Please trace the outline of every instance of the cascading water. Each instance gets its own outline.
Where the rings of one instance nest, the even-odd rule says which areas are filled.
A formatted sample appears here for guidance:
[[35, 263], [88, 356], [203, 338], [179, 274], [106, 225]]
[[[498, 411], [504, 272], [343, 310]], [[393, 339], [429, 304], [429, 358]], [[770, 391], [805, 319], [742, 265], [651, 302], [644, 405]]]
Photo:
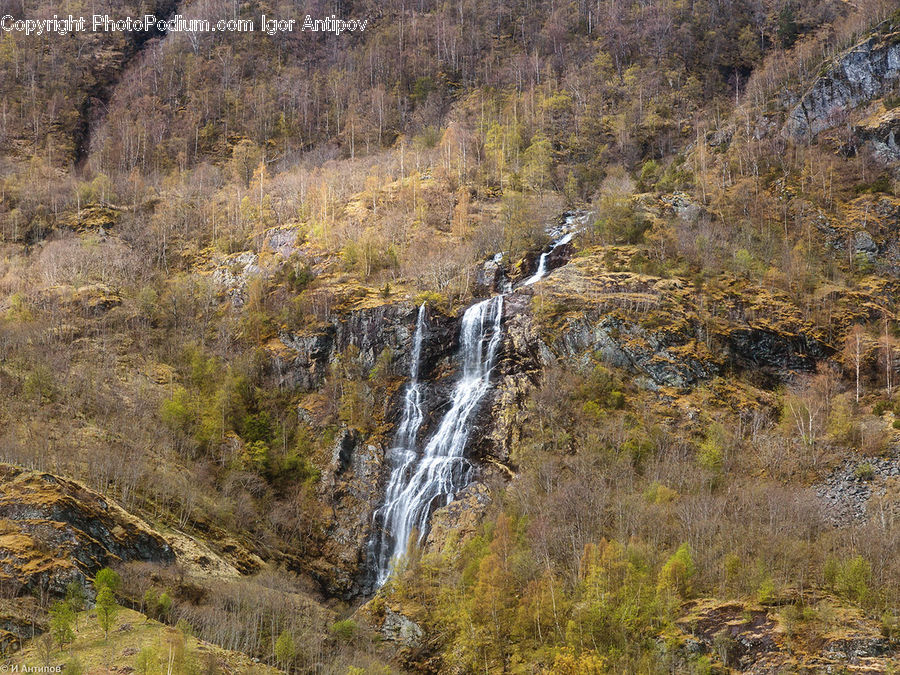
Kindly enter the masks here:
[[570, 232], [554, 242], [546, 252], [542, 253], [539, 259], [538, 267], [535, 273], [520, 285], [527, 286], [534, 284], [545, 276], [547, 272], [546, 269], [547, 261], [551, 253], [557, 248], [569, 243], [574, 236], [574, 232]]
[[[463, 369], [451, 396], [450, 407], [418, 459], [413, 445], [418, 430], [403, 430], [408, 404], [404, 405], [404, 419], [398, 432], [398, 447], [391, 451], [393, 468], [388, 484], [384, 506], [376, 514], [376, 522], [381, 524], [380, 538], [375, 547], [376, 582], [379, 587], [388, 579], [394, 562], [405, 554], [414, 530], [418, 532], [420, 543], [427, 531], [428, 518], [434, 510], [452, 501], [456, 493], [469, 483], [473, 467], [464, 455], [471, 428], [471, 422], [480, 402], [490, 388], [490, 376], [502, 337], [501, 327], [503, 299], [501, 295], [468, 307], [461, 321], [459, 357]], [[411, 444], [400, 451], [401, 433]], [[414, 386], [411, 380], [407, 395]], [[421, 423], [421, 410], [416, 411]]]
[[[502, 326], [504, 294], [473, 304], [464, 313], [461, 321], [459, 357], [461, 372], [452, 392], [449, 408], [419, 456], [416, 450], [416, 440], [424, 418], [418, 374], [424, 328], [424, 306], [420, 308], [411, 359], [410, 378], [405, 394], [400, 424], [389, 456], [392, 468], [387, 487], [384, 505], [376, 512], [372, 551], [377, 588], [387, 581], [397, 560], [406, 554], [413, 533], [418, 532], [418, 544], [423, 541], [428, 529], [428, 520], [432, 512], [452, 501], [457, 493], [468, 485], [474, 469], [464, 454], [477, 408], [490, 388], [490, 379], [502, 338]], [[568, 232], [555, 241], [540, 258], [537, 271], [520, 286], [528, 286], [546, 276], [548, 255], [555, 249], [570, 242], [575, 232]]]

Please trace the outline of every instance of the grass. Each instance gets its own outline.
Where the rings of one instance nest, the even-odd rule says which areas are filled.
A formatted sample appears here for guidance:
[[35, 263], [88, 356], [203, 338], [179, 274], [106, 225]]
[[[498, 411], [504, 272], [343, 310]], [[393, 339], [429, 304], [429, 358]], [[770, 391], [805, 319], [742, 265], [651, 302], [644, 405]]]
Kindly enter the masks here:
[[[62, 666], [62, 671], [90, 675], [131, 672], [153, 675], [166, 673], [171, 660], [173, 673], [240, 673], [265, 675], [282, 672], [268, 666], [254, 663], [244, 654], [226, 650], [198, 639], [189, 634], [151, 619], [140, 613], [120, 607], [114, 626], [106, 639], [92, 611], [78, 613], [75, 641], [60, 651], [54, 643], [48, 653], [48, 636], [42, 636], [30, 641], [22, 651], [9, 657], [8, 664], [21, 667]], [[148, 663], [143, 670], [139, 665], [141, 659]], [[80, 670], [74, 665], [80, 663]]]

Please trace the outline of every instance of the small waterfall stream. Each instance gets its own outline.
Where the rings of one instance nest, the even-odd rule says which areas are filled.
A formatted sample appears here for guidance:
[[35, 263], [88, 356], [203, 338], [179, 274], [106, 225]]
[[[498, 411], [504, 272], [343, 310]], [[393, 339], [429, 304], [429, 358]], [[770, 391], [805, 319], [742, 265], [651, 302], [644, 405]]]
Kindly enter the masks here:
[[[417, 453], [417, 440], [424, 417], [418, 378], [425, 321], [425, 306], [420, 307], [411, 357], [409, 381], [405, 393], [401, 420], [388, 456], [391, 468], [383, 506], [375, 512], [373, 535], [370, 545], [377, 589], [387, 581], [397, 560], [404, 556], [414, 533], [418, 534], [417, 543], [421, 544], [427, 533], [430, 513], [452, 501], [457, 493], [470, 483], [474, 468], [464, 454], [478, 406], [490, 389], [490, 379], [502, 339], [504, 293], [471, 305], [464, 313], [461, 321], [459, 353], [460, 374], [451, 394], [448, 409], [421, 453]], [[559, 237], [540, 258], [537, 271], [519, 286], [530, 286], [547, 275], [547, 258], [553, 250], [571, 241], [574, 231]]]

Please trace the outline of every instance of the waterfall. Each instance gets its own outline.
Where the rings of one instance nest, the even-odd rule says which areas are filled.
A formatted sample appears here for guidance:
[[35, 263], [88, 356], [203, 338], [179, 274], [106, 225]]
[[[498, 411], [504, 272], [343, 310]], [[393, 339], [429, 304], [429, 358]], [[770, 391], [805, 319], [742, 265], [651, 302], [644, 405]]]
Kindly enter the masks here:
[[540, 256], [537, 270], [531, 277], [524, 281], [521, 285], [526, 286], [532, 285], [544, 277], [547, 273], [546, 266], [549, 255], [557, 248], [570, 242], [574, 235], [574, 232], [569, 232], [559, 239], [552, 243], [549, 249]]
[[392, 554], [390, 538], [384, 528], [388, 525], [384, 516], [391, 514], [387, 507], [400, 499], [404, 486], [404, 477], [409, 474], [417, 459], [416, 448], [416, 439], [424, 417], [421, 402], [421, 389], [418, 379], [425, 322], [425, 302], [419, 308], [410, 361], [410, 372], [408, 384], [404, 393], [402, 414], [393, 445], [387, 454], [392, 467], [392, 473], [386, 490], [385, 505], [375, 513], [376, 526], [381, 524], [381, 531], [376, 527], [376, 536], [372, 541], [372, 547], [377, 566], [377, 585], [382, 585], [387, 577], [387, 573], [382, 575], [382, 560], [390, 560]]
[[[490, 379], [502, 338], [503, 294], [475, 303], [464, 312], [461, 323], [458, 359], [461, 370], [449, 400], [449, 407], [421, 453], [417, 452], [416, 441], [424, 418], [418, 377], [424, 321], [424, 306], [420, 308], [410, 365], [410, 377], [404, 397], [403, 409], [394, 444], [388, 454], [391, 470], [383, 506], [375, 512], [373, 534], [370, 544], [370, 553], [373, 559], [376, 587], [382, 586], [388, 579], [397, 560], [406, 554], [413, 532], [417, 533], [417, 543], [421, 544], [427, 534], [429, 518], [433, 511], [451, 502], [457, 493], [469, 484], [474, 468], [464, 454], [479, 405], [490, 389]], [[547, 275], [548, 256], [553, 250], [571, 241], [575, 232], [567, 232], [555, 241], [547, 251], [541, 255], [536, 273], [520, 285], [527, 287]]]

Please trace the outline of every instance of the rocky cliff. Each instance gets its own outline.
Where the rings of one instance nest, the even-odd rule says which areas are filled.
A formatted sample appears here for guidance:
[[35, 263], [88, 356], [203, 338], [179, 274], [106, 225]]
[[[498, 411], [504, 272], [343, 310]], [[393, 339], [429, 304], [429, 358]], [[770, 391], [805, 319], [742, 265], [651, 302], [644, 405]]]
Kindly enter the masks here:
[[[356, 357], [361, 368], [368, 372], [372, 370], [378, 357], [386, 349], [390, 350], [392, 370], [399, 373], [409, 371], [408, 357], [415, 325], [417, 308], [407, 301], [391, 302], [385, 300], [335, 315], [315, 328], [302, 332], [283, 331], [269, 348], [279, 385], [308, 390], [316, 388], [323, 382], [329, 367], [341, 353], [351, 346], [356, 348]], [[431, 325], [432, 336], [424, 347], [424, 363], [431, 364], [453, 352], [456, 338], [455, 322], [435, 321]]]
[[[5, 596], [34, 595], [42, 598], [64, 595], [69, 582], [85, 583], [101, 568], [129, 561], [143, 561], [167, 564], [175, 562], [175, 554], [167, 541], [144, 522], [128, 513], [115, 503], [77, 482], [47, 473], [35, 472], [0, 464], [0, 588]], [[5, 639], [9, 647], [15, 646], [20, 638], [30, 637], [41, 614], [28, 611], [26, 606], [18, 607], [13, 603], [8, 606], [10, 614], [4, 618], [0, 615], [0, 647]]]
[[785, 126], [785, 132], [795, 139], [817, 134], [844, 121], [851, 110], [871, 100], [885, 95], [892, 91], [900, 77], [900, 33], [895, 32], [884, 35], [875, 35], [858, 44], [843, 54], [817, 78], [811, 87], [791, 112]]

